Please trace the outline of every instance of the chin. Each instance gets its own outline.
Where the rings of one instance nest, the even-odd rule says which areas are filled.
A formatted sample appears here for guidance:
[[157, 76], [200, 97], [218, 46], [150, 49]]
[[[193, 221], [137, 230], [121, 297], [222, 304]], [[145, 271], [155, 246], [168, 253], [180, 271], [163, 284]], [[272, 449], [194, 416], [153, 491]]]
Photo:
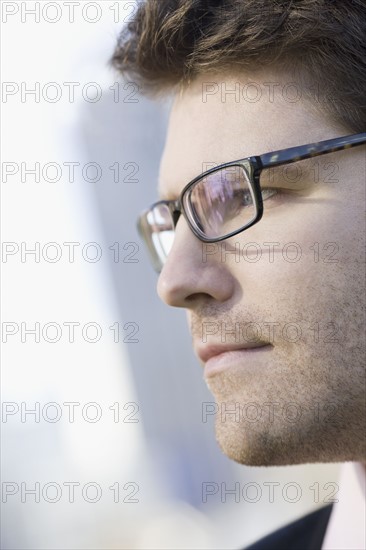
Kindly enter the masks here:
[[296, 464], [295, 457], [290, 457], [288, 451], [284, 447], [283, 442], [280, 437], [275, 437], [267, 432], [261, 432], [241, 429], [229, 423], [223, 424], [216, 422], [216, 439], [223, 453], [230, 459], [238, 463], [249, 466], [266, 466]]
[[319, 426], [298, 426], [294, 429], [289, 429], [288, 426], [282, 426], [283, 430], [274, 430], [267, 426], [245, 427], [229, 422], [224, 424], [216, 421], [216, 439], [223, 453], [230, 459], [243, 465], [252, 466], [284, 466], [311, 463], [332, 463], [352, 461], [366, 462], [366, 445], [364, 439], [349, 433], [342, 439], [342, 433], [335, 434], [330, 431], [319, 430]]

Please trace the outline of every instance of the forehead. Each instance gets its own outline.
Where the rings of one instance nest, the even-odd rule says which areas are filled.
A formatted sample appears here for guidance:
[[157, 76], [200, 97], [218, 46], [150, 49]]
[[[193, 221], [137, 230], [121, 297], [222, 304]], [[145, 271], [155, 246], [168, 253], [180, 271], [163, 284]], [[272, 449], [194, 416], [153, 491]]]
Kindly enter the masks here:
[[204, 171], [218, 164], [279, 149], [326, 139], [328, 135], [325, 122], [319, 120], [319, 115], [304, 98], [300, 86], [290, 79], [267, 71], [256, 75], [246, 73], [213, 75], [207, 74], [196, 78], [194, 82], [175, 98], [170, 116], [166, 142], [160, 166], [159, 193], [163, 198], [176, 198], [184, 186], [192, 179]]

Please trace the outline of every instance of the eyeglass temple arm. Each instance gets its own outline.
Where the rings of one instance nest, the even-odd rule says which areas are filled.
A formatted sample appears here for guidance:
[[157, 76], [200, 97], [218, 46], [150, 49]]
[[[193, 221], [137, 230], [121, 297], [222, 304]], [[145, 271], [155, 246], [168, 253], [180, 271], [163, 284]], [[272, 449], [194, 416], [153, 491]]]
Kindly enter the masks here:
[[341, 150], [351, 148], [366, 143], [366, 132], [351, 135], [314, 143], [276, 151], [258, 156], [256, 159], [262, 169], [282, 165], [317, 156]]

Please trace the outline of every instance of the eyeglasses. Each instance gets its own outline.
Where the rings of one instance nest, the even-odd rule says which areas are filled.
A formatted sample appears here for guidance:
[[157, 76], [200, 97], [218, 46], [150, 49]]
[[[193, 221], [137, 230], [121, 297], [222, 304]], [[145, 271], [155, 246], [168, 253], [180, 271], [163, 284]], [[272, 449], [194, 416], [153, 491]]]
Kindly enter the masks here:
[[260, 221], [263, 215], [263, 201], [276, 193], [276, 189], [260, 187], [260, 175], [264, 169], [275, 167], [333, 152], [354, 147], [366, 143], [366, 132], [310, 144], [285, 149], [246, 158], [222, 164], [201, 174], [189, 182], [182, 191], [178, 200], [162, 200], [153, 204], [149, 209], [141, 214], [138, 221], [138, 230], [146, 244], [155, 270], [160, 272], [173, 245], [175, 228], [182, 213], [195, 237], [206, 243], [215, 243], [229, 238], [249, 228]]

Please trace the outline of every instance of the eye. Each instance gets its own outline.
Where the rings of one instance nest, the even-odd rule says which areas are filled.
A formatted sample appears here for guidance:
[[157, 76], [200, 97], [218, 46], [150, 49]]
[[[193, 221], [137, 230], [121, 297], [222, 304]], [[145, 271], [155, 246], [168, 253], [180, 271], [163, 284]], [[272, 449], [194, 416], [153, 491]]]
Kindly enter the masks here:
[[[239, 190], [235, 192], [232, 203], [232, 209], [241, 208], [247, 206], [252, 206], [253, 202], [252, 196], [249, 190]], [[263, 201], [264, 201], [275, 195], [279, 195], [279, 190], [272, 188], [262, 188], [262, 197]]]
[[242, 191], [240, 194], [240, 198], [241, 206], [249, 206], [253, 204], [253, 200], [250, 191]]
[[229, 215], [234, 215], [241, 212], [243, 207], [252, 206], [253, 202], [251, 194], [249, 190], [240, 190], [235, 191], [232, 196], [230, 201], [227, 201], [226, 208], [226, 215], [231, 214]]

